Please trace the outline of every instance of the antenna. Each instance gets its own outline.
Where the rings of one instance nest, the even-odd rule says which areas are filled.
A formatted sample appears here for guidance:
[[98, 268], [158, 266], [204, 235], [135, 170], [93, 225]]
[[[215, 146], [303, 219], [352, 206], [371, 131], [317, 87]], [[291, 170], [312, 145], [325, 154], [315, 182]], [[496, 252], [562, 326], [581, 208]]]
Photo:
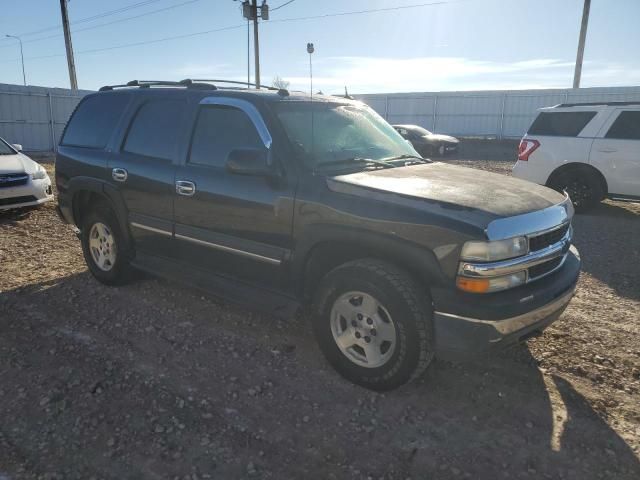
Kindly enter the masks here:
[[311, 115], [311, 154], [314, 164], [315, 169], [314, 141], [314, 119], [313, 98], [313, 84], [312, 61], [312, 55], [315, 51], [313, 43], [307, 43], [307, 51], [309, 55], [309, 61], [310, 81]]

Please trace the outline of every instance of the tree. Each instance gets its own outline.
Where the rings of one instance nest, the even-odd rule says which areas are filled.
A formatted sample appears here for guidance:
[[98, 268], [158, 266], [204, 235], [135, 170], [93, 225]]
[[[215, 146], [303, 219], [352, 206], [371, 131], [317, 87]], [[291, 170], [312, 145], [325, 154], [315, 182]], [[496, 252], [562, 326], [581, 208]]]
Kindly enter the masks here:
[[273, 79], [272, 84], [273, 87], [281, 89], [288, 89], [291, 83], [276, 75]]

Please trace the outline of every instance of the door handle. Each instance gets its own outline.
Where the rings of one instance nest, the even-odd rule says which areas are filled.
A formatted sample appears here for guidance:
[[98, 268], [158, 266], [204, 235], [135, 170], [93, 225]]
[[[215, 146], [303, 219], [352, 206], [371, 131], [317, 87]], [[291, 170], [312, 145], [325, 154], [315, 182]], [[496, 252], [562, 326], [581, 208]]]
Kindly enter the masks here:
[[184, 180], [178, 180], [175, 182], [176, 192], [177, 194], [185, 196], [193, 196], [196, 192], [196, 188], [195, 183], [190, 181]]
[[113, 168], [112, 171], [112, 176], [113, 180], [120, 182], [124, 182], [127, 180], [128, 174], [127, 170], [122, 168]]
[[618, 151], [617, 149], [613, 148], [601, 148], [603, 149], [598, 149], [598, 152], [605, 153], [613, 153]]

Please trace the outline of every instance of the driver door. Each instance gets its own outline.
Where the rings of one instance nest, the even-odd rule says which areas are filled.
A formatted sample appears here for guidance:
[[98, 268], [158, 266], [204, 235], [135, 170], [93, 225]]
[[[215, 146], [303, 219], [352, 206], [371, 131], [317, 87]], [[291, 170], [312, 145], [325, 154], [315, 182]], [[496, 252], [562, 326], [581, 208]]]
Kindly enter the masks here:
[[194, 121], [189, 151], [185, 163], [177, 169], [174, 207], [175, 233], [178, 258], [197, 268], [256, 283], [265, 283], [275, 288], [285, 284], [281, 266], [291, 248], [294, 184], [283, 177], [276, 181], [267, 176], [235, 174], [225, 168], [230, 151], [247, 148], [269, 150], [273, 140], [258, 110], [248, 101], [236, 98], [210, 97], [201, 101]]

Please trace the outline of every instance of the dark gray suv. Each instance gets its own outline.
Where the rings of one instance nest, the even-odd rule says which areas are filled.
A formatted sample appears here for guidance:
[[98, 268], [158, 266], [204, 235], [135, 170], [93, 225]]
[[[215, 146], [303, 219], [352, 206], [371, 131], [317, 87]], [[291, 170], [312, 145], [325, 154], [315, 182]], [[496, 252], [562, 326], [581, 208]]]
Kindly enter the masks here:
[[571, 245], [573, 208], [567, 197], [548, 188], [517, 179], [425, 160], [384, 120], [364, 104], [347, 99], [277, 91], [226, 89], [207, 83], [187, 80], [180, 82], [131, 82], [127, 85], [108, 87], [83, 99], [70, 119], [59, 146], [56, 167], [59, 208], [62, 217], [77, 229], [90, 272], [105, 284], [125, 283], [132, 267], [189, 283], [235, 300], [286, 314], [301, 306], [308, 306], [317, 340], [330, 363], [345, 377], [368, 388], [380, 390], [395, 388], [423, 372], [434, 357], [463, 358], [526, 339], [556, 320], [573, 296], [580, 268], [579, 255]]

